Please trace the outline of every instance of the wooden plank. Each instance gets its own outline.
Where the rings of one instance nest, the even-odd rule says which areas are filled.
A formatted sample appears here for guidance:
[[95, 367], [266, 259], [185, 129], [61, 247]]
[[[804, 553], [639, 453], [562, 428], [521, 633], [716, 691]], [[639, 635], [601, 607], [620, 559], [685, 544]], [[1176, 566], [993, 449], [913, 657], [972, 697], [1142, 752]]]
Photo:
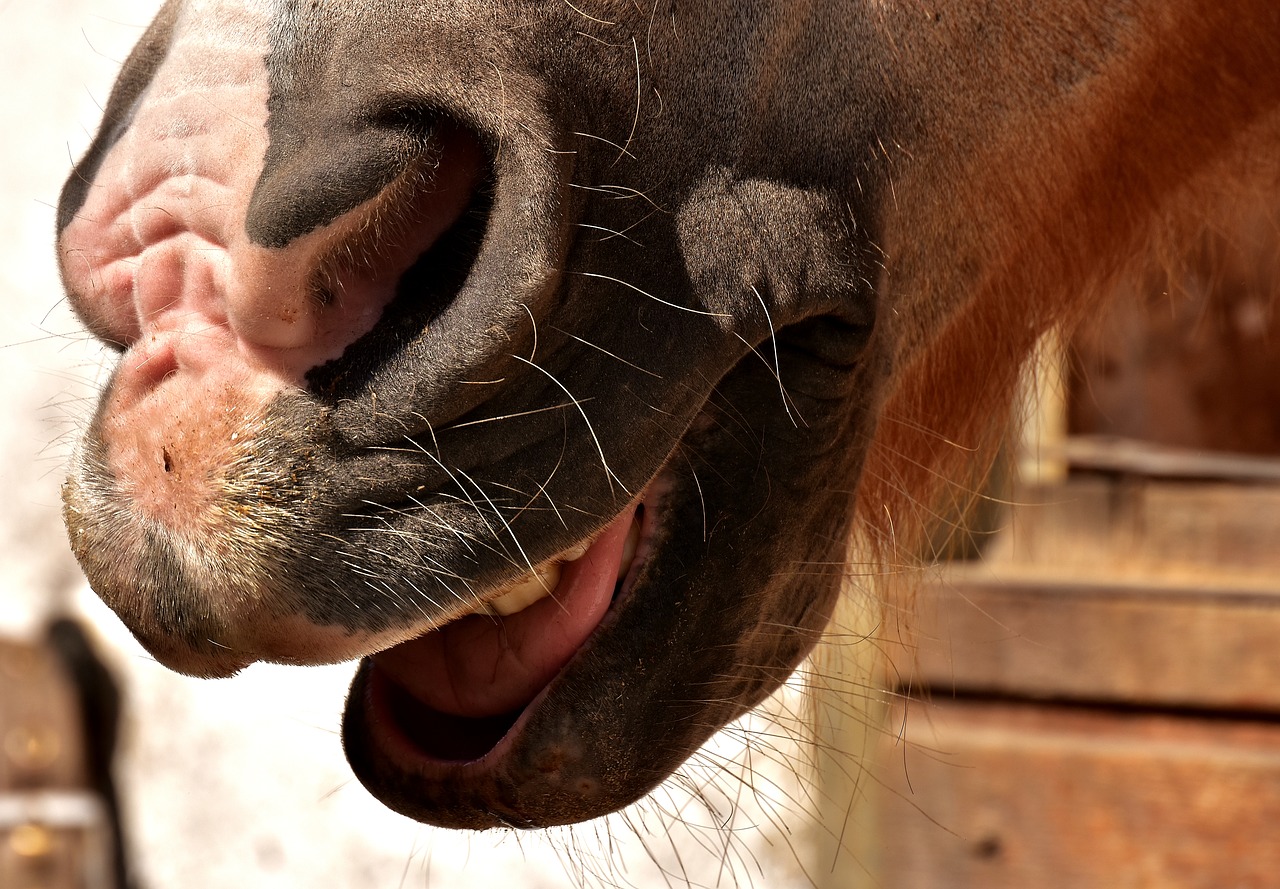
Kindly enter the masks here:
[[66, 789], [84, 787], [88, 781], [79, 707], [72, 684], [48, 648], [0, 639], [0, 792], [37, 787]]
[[1280, 483], [1280, 460], [1270, 457], [1210, 451], [1107, 435], [1075, 435], [1039, 445], [1048, 457], [1062, 460], [1072, 467], [1117, 474], [1129, 474], [1150, 477]]
[[1135, 478], [1075, 477], [1062, 485], [1024, 487], [1015, 493], [1012, 513], [988, 555], [987, 562], [1009, 572], [1018, 569], [1050, 571], [1075, 577], [1139, 577], [1280, 588], [1280, 487], [1230, 484], [1191, 484]]
[[1046, 885], [1057, 889], [1211, 889], [1276, 886], [1280, 868], [1280, 849], [1275, 826], [1280, 823], [1280, 725], [1229, 721], [1198, 722], [1172, 718], [1035, 707], [912, 702], [901, 720], [906, 743], [887, 741], [883, 759], [880, 832], [883, 839], [879, 885], [887, 889], [1021, 889]]
[[948, 582], [925, 584], [919, 591], [914, 636], [888, 655], [903, 685], [925, 685], [945, 694], [952, 690], [1032, 698], [1122, 702], [1144, 706], [1280, 712], [1280, 593], [1230, 589], [1044, 580], [1002, 580], [978, 573], [954, 573]]

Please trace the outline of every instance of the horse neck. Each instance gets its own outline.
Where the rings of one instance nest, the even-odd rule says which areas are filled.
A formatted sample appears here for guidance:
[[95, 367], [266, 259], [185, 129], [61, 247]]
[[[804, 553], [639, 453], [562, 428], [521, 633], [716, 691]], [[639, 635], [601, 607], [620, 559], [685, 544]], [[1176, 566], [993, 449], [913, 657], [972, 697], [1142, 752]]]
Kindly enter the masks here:
[[1028, 352], [1046, 328], [1084, 318], [1124, 275], [1148, 274], [1152, 266], [1201, 245], [1204, 228], [1233, 225], [1241, 205], [1273, 207], [1280, 176], [1280, 68], [1274, 61], [1280, 38], [1280, 8], [1269, 0], [1220, 3], [1193, 0], [1029, 3], [1011, 1], [949, 4], [937, 13], [913, 4], [881, 7], [897, 95], [903, 108], [887, 153], [890, 184], [884, 222], [886, 335], [899, 373], [868, 466], [862, 512], [888, 534], [883, 518], [930, 512], [932, 502], [904, 502], [900, 492], [927, 490], [1000, 433], [999, 421]]

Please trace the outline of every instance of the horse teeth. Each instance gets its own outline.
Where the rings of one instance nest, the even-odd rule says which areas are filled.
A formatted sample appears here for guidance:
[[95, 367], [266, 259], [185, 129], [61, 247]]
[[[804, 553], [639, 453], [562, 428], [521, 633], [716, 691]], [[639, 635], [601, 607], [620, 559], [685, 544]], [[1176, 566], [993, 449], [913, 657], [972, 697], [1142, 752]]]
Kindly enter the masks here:
[[503, 617], [510, 616], [524, 610], [549, 595], [558, 585], [561, 574], [561, 562], [554, 562], [547, 565], [538, 567], [515, 582], [506, 592], [482, 605], [476, 612]]
[[[556, 560], [537, 567], [520, 578], [501, 595], [478, 606], [473, 613], [501, 617], [505, 617], [521, 612], [552, 593], [559, 583], [564, 565], [582, 558], [594, 543], [594, 539], [588, 539], [567, 550]], [[627, 576], [637, 552], [640, 535], [640, 523], [633, 519], [624, 543], [617, 574], [619, 581]]]
[[580, 543], [564, 553], [561, 557], [561, 562], [568, 562], [575, 561], [583, 557], [594, 541], [589, 539]]

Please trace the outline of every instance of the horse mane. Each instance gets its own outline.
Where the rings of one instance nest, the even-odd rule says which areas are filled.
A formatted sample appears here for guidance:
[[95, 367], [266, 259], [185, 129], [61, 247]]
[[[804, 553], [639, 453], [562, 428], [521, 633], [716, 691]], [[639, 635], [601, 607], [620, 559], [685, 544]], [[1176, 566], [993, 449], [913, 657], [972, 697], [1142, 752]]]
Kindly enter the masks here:
[[963, 304], [931, 338], [907, 358], [886, 401], [865, 467], [858, 500], [859, 546], [883, 566], [935, 555], [936, 541], [954, 531], [986, 489], [993, 466], [1009, 442], [1011, 425], [1018, 420], [1017, 391], [1041, 335], [1056, 327], [1068, 343], [1074, 330], [1108, 323], [1107, 303], [1145, 293], [1181, 298], [1190, 279], [1207, 288], [1247, 279], [1252, 292], [1274, 299], [1280, 284], [1280, 112], [1274, 109], [1204, 154], [1203, 163], [1190, 155], [1202, 146], [1187, 146], [1166, 164], [1163, 177], [1148, 169], [1146, 181], [1112, 182], [1089, 176], [1090, 193], [1079, 202], [1075, 227], [1018, 213], [1019, 235], [996, 240], [1001, 249], [990, 250], [972, 299]]

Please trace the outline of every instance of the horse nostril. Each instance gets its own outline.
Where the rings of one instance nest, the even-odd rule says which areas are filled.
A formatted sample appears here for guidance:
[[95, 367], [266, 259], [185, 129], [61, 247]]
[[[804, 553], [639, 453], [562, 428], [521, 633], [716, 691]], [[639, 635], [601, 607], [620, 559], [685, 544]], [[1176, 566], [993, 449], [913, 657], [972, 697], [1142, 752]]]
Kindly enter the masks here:
[[315, 293], [322, 306], [325, 297], [341, 305], [354, 293], [376, 287], [387, 302], [360, 344], [345, 351], [337, 360], [313, 368], [307, 375], [308, 388], [329, 398], [355, 397], [388, 360], [400, 353], [406, 341], [427, 328], [460, 295], [478, 260], [489, 225], [494, 198], [494, 165], [477, 135], [457, 126], [441, 127], [441, 164], [417, 177], [409, 177], [387, 204], [387, 211], [341, 263], [330, 263]]
[[[290, 236], [292, 226], [300, 224], [292, 204], [275, 216], [265, 212], [250, 218], [249, 238], [233, 242], [226, 271], [211, 271], [212, 293], [223, 287], [223, 313], [236, 342], [260, 364], [283, 368], [283, 375], [295, 380], [312, 368], [334, 360], [374, 328], [397, 295], [399, 282], [443, 239], [469, 207], [487, 164], [477, 137], [463, 129], [442, 123], [434, 129], [434, 152], [412, 160], [374, 194], [350, 208], [324, 207], [305, 214], [306, 221], [327, 214], [332, 217], [310, 230]], [[276, 182], [271, 200], [279, 203], [292, 192]], [[316, 172], [323, 184], [342, 171], [332, 169]], [[289, 185], [295, 191], [312, 180]], [[260, 208], [275, 206], [264, 198]]]

